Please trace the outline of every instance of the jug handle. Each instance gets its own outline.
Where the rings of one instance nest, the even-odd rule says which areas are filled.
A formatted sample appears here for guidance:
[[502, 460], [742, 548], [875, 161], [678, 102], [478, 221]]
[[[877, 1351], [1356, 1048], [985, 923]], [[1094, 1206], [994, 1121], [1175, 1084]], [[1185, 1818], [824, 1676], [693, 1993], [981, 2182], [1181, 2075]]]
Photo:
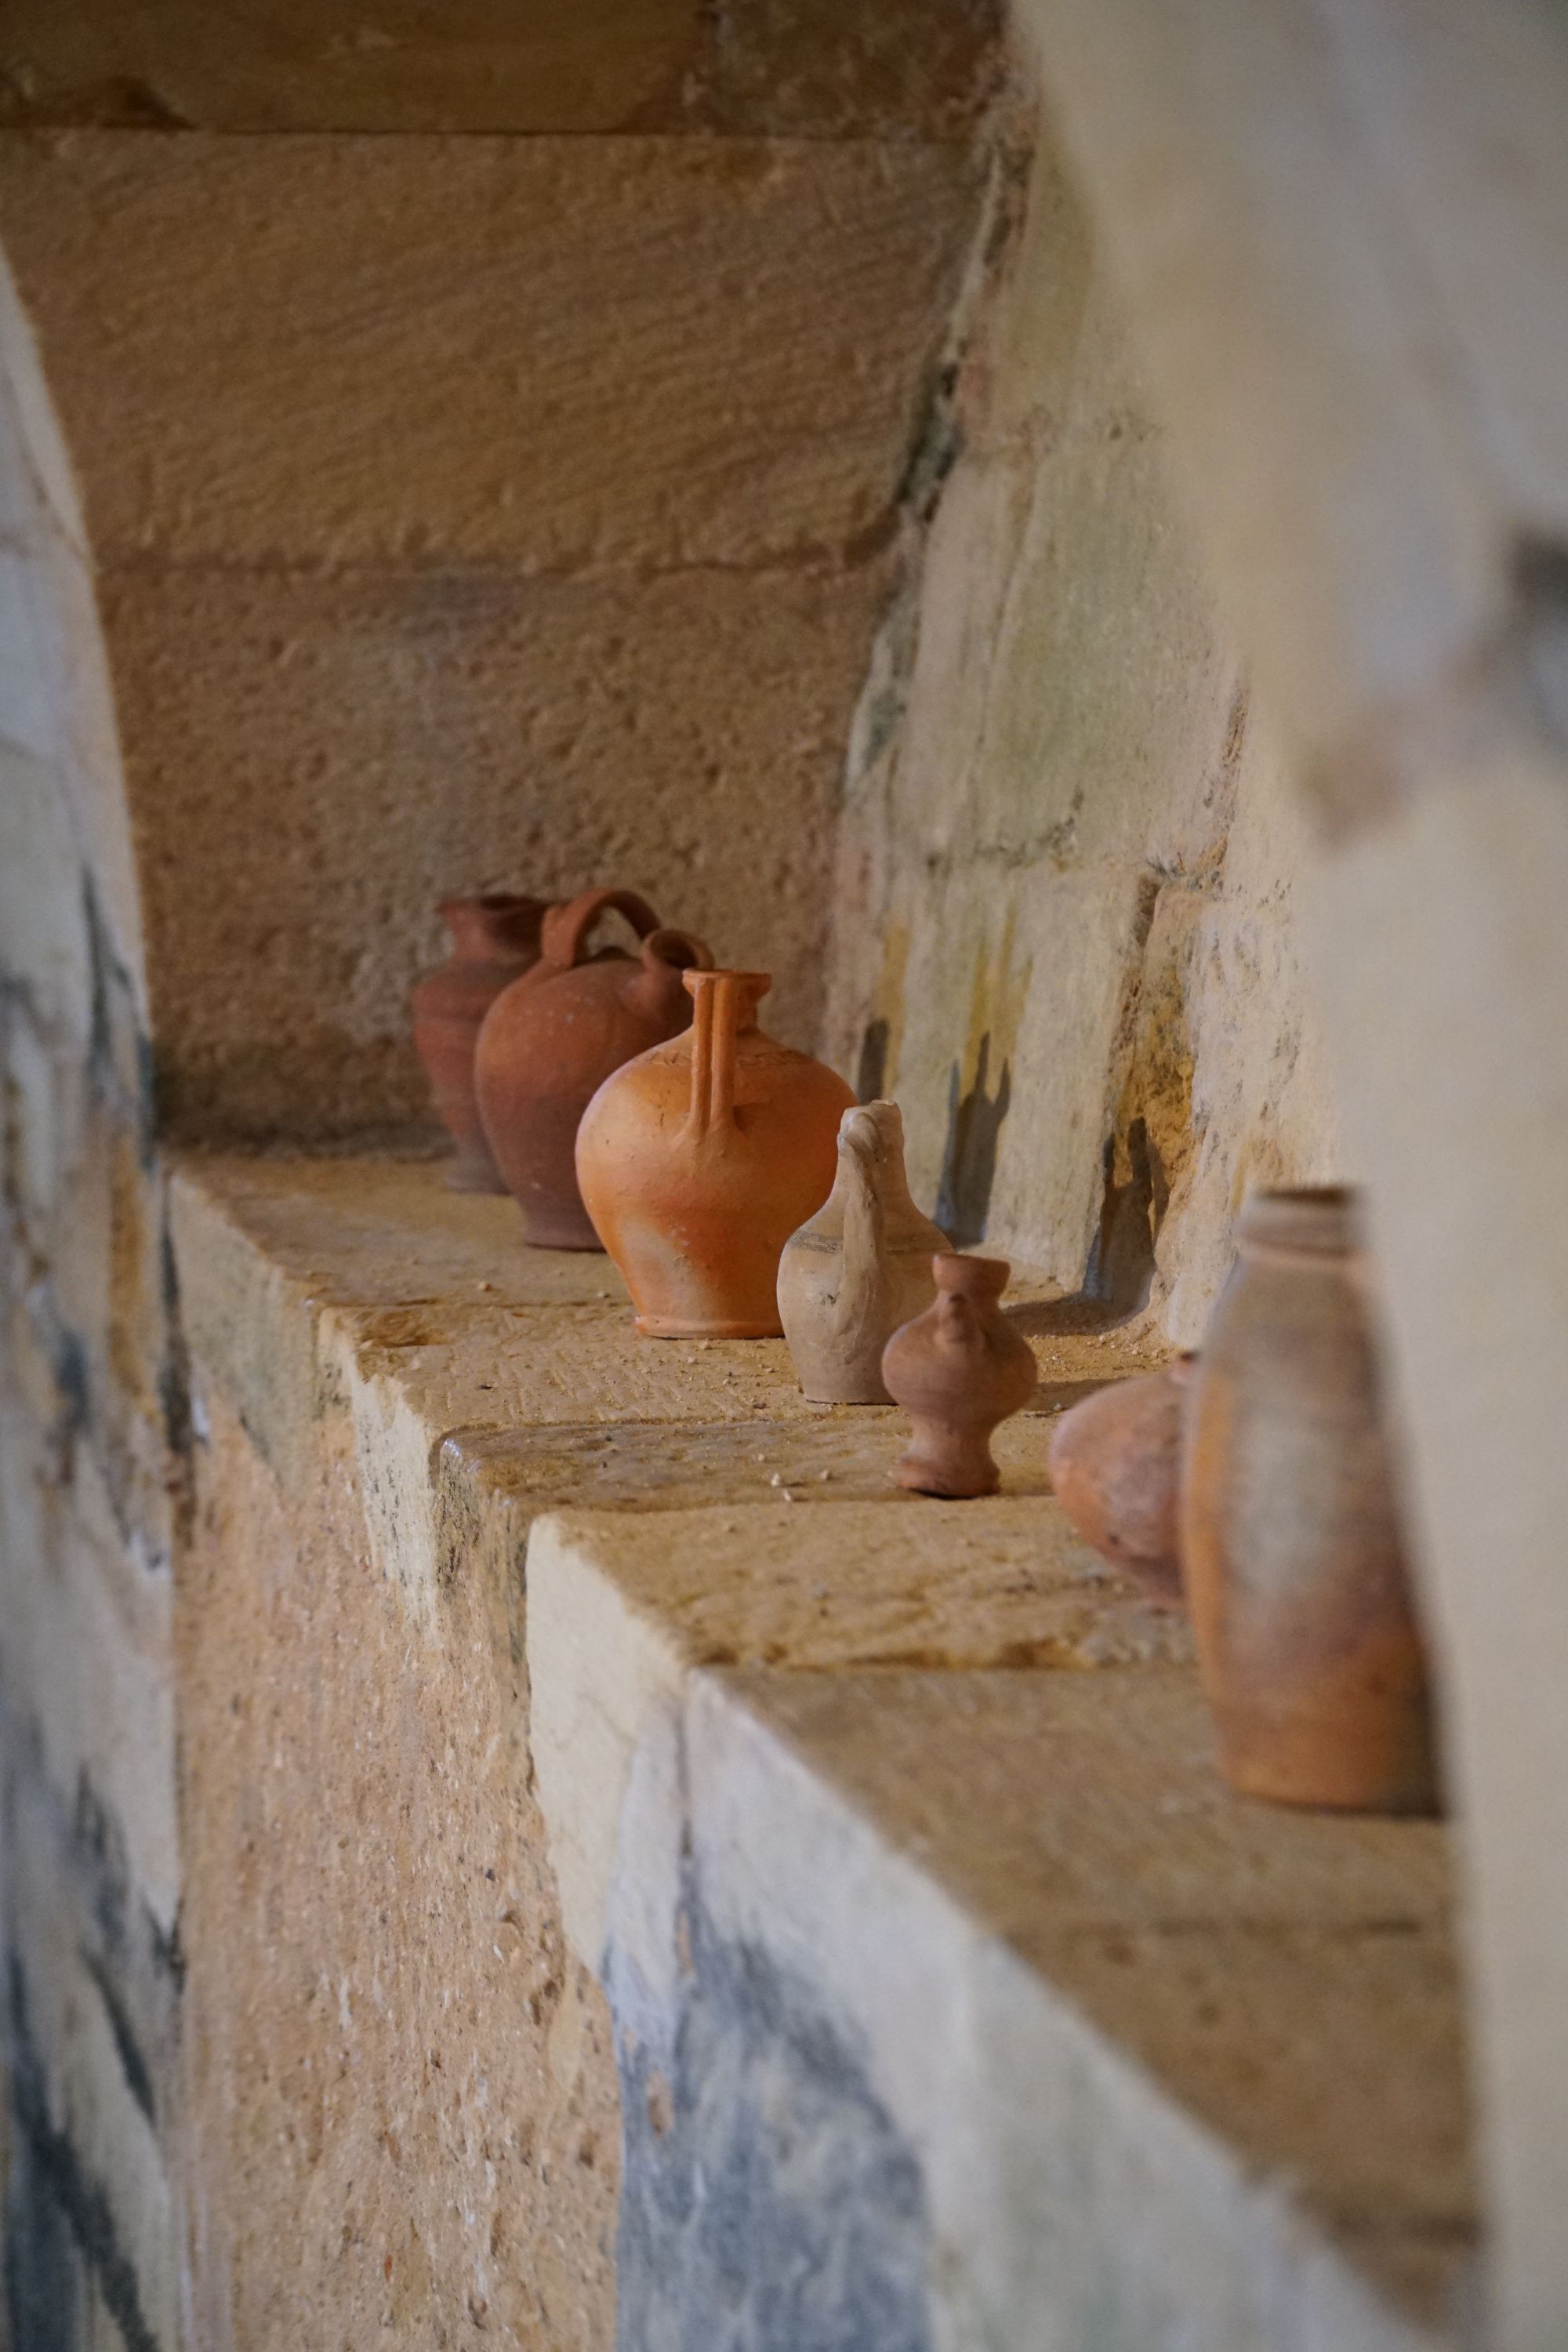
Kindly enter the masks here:
[[600, 916], [612, 909], [622, 914], [641, 941], [659, 928], [658, 916], [646, 900], [632, 891], [615, 888], [586, 890], [570, 902], [551, 908], [542, 926], [542, 948], [543, 960], [566, 969], [581, 961], [586, 938]]
[[742, 1023], [748, 1020], [771, 983], [766, 974], [730, 970], [686, 971], [683, 982], [694, 1000], [691, 1036], [691, 1093], [685, 1129], [698, 1139], [733, 1128], [737, 1039]]

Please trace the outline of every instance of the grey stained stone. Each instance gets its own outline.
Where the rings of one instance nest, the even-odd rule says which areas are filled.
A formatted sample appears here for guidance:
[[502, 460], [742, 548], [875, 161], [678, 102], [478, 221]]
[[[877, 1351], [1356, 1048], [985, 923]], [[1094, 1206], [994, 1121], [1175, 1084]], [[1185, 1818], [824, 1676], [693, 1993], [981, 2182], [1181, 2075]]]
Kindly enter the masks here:
[[618, 2037], [624, 2117], [624, 2179], [618, 2242], [619, 2352], [930, 2352], [931, 2336], [927, 2290], [928, 2229], [922, 2176], [916, 2157], [871, 2088], [863, 2067], [812, 1993], [757, 1947], [720, 1936], [689, 1873], [682, 1914], [689, 1964], [680, 1979], [671, 2042], [673, 2079], [667, 2082], [647, 2041], [622, 2032]]

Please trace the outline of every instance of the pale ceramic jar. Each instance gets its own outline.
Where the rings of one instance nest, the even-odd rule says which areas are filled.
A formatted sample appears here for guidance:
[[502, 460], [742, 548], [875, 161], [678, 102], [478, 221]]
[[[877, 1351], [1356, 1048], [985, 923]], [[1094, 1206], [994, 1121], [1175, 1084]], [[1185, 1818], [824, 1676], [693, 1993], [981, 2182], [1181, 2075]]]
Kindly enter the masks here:
[[931, 1258], [950, 1247], [946, 1236], [917, 1207], [907, 1185], [901, 1115], [895, 1102], [879, 1101], [846, 1111], [837, 1132], [837, 1165], [833, 1191], [824, 1206], [789, 1239], [781, 1259], [777, 1289], [779, 1315], [804, 1395], [814, 1402], [873, 1404], [892, 1402], [881, 1375], [881, 1356], [893, 1332], [931, 1306], [936, 1294]]

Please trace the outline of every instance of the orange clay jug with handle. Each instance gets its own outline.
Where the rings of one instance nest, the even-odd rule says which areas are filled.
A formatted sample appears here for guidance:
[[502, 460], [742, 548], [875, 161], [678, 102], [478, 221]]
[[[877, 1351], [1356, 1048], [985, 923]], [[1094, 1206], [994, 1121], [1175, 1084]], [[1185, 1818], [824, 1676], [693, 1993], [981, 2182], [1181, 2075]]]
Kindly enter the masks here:
[[833, 1070], [770, 1037], [756, 1025], [756, 1005], [771, 983], [768, 974], [730, 971], [688, 971], [683, 979], [696, 1008], [689, 1030], [644, 1054], [605, 1080], [584, 1116], [576, 1144], [581, 1194], [603, 1244], [628, 1283], [640, 1331], [654, 1337], [760, 1338], [781, 1333], [776, 1288], [781, 1255], [791, 1234], [827, 1197], [836, 1177], [837, 1125], [854, 1096]]
[[[712, 962], [706, 945], [684, 932], [663, 928], [647, 902], [630, 891], [602, 887], [550, 910], [543, 922], [540, 961], [495, 1001], [480, 1030], [475, 1058], [476, 1089], [484, 1129], [500, 1171], [521, 1210], [526, 1239], [538, 1246], [592, 1249], [600, 1244], [578, 1192], [574, 1146], [582, 1114], [601, 1083], [625, 1063], [688, 1024], [691, 1006], [681, 982], [686, 970]], [[595, 926], [611, 911], [625, 917], [640, 941], [636, 958], [616, 948], [587, 949]]]

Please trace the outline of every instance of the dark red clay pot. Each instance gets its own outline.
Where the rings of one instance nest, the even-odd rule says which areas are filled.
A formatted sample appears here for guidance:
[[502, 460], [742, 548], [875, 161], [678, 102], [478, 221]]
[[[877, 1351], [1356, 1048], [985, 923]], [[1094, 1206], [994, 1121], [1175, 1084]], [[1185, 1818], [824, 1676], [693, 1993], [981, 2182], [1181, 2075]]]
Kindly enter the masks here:
[[[597, 888], [550, 911], [543, 923], [541, 960], [495, 1001], [481, 1027], [476, 1055], [476, 1086], [481, 1120], [497, 1166], [521, 1210], [526, 1240], [538, 1246], [593, 1250], [602, 1245], [582, 1202], [574, 1166], [575, 1137], [584, 1111], [602, 1083], [626, 1062], [687, 1028], [692, 1011], [682, 973], [712, 966], [709, 949], [687, 933], [660, 927], [654, 910], [635, 893]], [[614, 947], [588, 953], [587, 940], [598, 919], [612, 910], [625, 917], [641, 943], [636, 958]]]
[[908, 1412], [914, 1426], [911, 1444], [892, 1472], [897, 1483], [919, 1492], [952, 1499], [995, 1493], [1001, 1479], [988, 1444], [995, 1425], [1027, 1403], [1037, 1383], [1036, 1360], [1026, 1341], [1001, 1314], [999, 1302], [1011, 1271], [1006, 1262], [942, 1253], [931, 1260], [938, 1294], [932, 1306], [892, 1334], [882, 1357], [882, 1378], [890, 1397]]
[[537, 961], [541, 950], [541, 930], [550, 902], [526, 896], [494, 894], [444, 900], [438, 908], [454, 945], [449, 958], [417, 983], [412, 993], [414, 1044], [432, 1088], [437, 1110], [458, 1149], [447, 1179], [452, 1189], [498, 1193], [507, 1190], [485, 1137], [475, 1092], [474, 1062], [479, 1029], [496, 997]]
[[1164, 1606], [1180, 1605], [1179, 1472], [1183, 1412], [1196, 1359], [1189, 1353], [1151, 1374], [1113, 1382], [1084, 1399], [1061, 1416], [1052, 1438], [1048, 1460], [1053, 1491], [1077, 1532], [1110, 1561], [1142, 1582], [1151, 1598]]

